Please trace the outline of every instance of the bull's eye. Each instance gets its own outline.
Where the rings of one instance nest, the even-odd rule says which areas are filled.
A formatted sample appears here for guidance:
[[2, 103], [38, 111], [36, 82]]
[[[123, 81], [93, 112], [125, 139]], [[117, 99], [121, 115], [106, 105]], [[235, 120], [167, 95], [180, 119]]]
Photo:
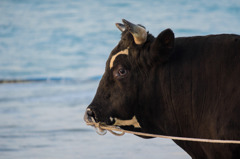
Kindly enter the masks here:
[[121, 66], [119, 67], [115, 70], [114, 71], [113, 73], [116, 78], [123, 78], [128, 74], [128, 70], [124, 68]]
[[127, 74], [127, 70], [123, 68], [121, 68], [120, 70], [119, 68], [118, 74], [121, 76], [123, 76]]

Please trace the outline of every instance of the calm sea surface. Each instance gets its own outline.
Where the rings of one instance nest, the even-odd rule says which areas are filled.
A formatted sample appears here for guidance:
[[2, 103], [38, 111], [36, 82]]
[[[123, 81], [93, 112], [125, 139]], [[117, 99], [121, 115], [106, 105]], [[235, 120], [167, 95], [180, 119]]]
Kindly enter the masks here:
[[61, 0], [0, 0], [0, 80], [29, 80], [33, 82], [23, 83], [0, 84], [0, 159], [76, 159], [118, 159], [127, 158], [132, 159], [189, 158], [186, 153], [174, 144], [171, 140], [163, 139], [142, 139], [133, 135], [125, 135], [119, 138], [110, 134], [103, 136], [98, 136], [93, 128], [85, 125], [83, 118], [85, 109], [92, 99], [104, 69], [106, 61], [110, 52], [116, 45], [120, 39], [120, 33], [115, 26], [115, 22], [120, 22], [124, 18], [135, 23], [141, 23], [156, 37], [161, 30], [172, 27], [176, 37], [224, 33], [231, 33], [240, 34], [240, 0], [234, 0], [202, 0], [198, 1], [182, 0], [136, 1], [88, 0], [83, 1], [71, 0], [67, 1]]

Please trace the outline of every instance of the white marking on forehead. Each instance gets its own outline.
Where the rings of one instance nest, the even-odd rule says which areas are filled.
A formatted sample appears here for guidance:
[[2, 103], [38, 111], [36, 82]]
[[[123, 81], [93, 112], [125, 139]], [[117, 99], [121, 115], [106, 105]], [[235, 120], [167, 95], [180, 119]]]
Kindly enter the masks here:
[[128, 48], [124, 50], [123, 50], [112, 56], [111, 60], [110, 61], [110, 70], [113, 66], [113, 64], [117, 56], [123, 54], [124, 55], [128, 55], [128, 50], [130, 49]]
[[133, 116], [133, 118], [129, 120], [123, 120], [115, 118], [115, 122], [114, 125], [119, 126], [134, 126], [136, 128], [141, 128], [141, 127], [136, 118], [136, 116]]

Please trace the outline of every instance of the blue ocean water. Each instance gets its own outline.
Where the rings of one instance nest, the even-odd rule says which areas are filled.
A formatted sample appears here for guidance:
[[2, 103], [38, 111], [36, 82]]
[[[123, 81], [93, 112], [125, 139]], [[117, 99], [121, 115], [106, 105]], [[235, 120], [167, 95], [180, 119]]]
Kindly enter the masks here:
[[0, 159], [11, 159], [16, 158], [20, 159], [31, 158], [43, 159], [92, 158], [104, 159], [121, 158], [141, 159], [146, 158], [189, 158], [186, 153], [174, 144], [171, 140], [161, 139], [153, 139], [145, 140], [132, 135], [126, 135], [122, 137], [117, 137], [110, 134], [103, 136], [97, 135], [92, 127], [86, 126], [83, 120], [83, 116], [85, 109], [94, 96], [98, 83], [104, 71], [105, 63], [111, 51], [117, 44], [120, 39], [120, 32], [115, 26], [115, 22], [120, 22], [124, 18], [135, 23], [143, 24], [156, 37], [163, 29], [170, 28], [174, 31], [176, 37], [224, 33], [240, 34], [240, 0], [215, 0], [211, 1], [207, 0], [193, 1], [187, 0], [129, 1], [91, 0], [87, 1], [75, 0], [66, 1], [62, 0], [0, 0], [0, 80], [27, 80], [31, 82], [0, 84]]

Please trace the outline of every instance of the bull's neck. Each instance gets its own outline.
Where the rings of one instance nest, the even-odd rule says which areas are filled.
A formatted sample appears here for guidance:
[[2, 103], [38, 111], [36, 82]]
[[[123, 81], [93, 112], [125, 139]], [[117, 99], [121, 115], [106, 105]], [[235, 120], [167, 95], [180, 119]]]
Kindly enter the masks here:
[[141, 126], [144, 131], [151, 133], [170, 135], [181, 134], [181, 127], [179, 126], [177, 113], [178, 109], [178, 105], [176, 100], [173, 95], [177, 88], [174, 88], [173, 84], [174, 76], [171, 71], [172, 68], [171, 63], [167, 63], [163, 65], [158, 65], [152, 68], [149, 72], [148, 77], [144, 81], [139, 92], [139, 111], [140, 118], [139, 116]]

